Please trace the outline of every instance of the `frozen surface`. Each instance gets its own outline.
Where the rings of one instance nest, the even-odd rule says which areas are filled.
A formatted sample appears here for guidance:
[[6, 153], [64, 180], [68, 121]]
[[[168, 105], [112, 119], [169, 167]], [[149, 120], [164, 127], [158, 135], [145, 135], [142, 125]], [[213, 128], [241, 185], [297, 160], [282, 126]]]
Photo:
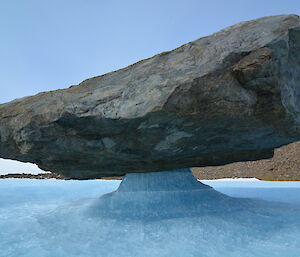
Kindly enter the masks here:
[[[189, 191], [176, 179], [170, 182], [167, 190], [162, 190], [151, 183], [147, 188], [148, 193], [142, 188], [127, 189], [99, 197], [117, 189], [121, 182], [101, 180], [82, 181], [33, 180], [21, 179], [0, 179], [0, 257], [7, 257], [99, 257], [162, 257], [278, 257], [300, 257], [300, 182], [264, 182], [252, 180], [234, 180], [202, 181], [219, 191], [235, 197], [244, 197], [239, 199], [226, 196], [200, 184]], [[112, 210], [120, 210], [112, 212], [107, 207], [111, 204], [117, 204]], [[134, 217], [135, 207], [140, 215]], [[139, 206], [132, 206], [133, 201]], [[108, 212], [103, 212], [104, 206]], [[256, 199], [249, 200], [249, 196]], [[128, 210], [124, 215], [123, 210]]]

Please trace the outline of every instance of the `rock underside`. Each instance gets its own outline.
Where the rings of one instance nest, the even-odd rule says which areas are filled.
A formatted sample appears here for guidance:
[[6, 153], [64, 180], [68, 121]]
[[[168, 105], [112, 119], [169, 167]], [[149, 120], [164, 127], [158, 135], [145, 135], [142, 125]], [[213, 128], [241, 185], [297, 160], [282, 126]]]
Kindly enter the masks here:
[[245, 22], [232, 26], [212, 35], [191, 42], [172, 51], [163, 53], [142, 61], [120, 70], [86, 80], [78, 85], [66, 89], [42, 93], [0, 105], [0, 157], [35, 163], [42, 169], [58, 173], [66, 177], [77, 178], [97, 178], [105, 176], [120, 176], [130, 172], [144, 172], [168, 170], [186, 167], [221, 165], [238, 161], [255, 160], [272, 157], [274, 148], [299, 140], [300, 108], [300, 18], [295, 15], [279, 15]]

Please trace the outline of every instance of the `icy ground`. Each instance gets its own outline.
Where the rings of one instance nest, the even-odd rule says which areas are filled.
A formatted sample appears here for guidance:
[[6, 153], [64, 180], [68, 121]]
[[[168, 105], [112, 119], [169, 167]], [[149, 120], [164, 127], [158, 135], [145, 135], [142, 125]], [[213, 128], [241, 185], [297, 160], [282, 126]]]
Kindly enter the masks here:
[[7, 257], [132, 257], [271, 257], [300, 257], [300, 182], [264, 182], [253, 180], [232, 180], [202, 181], [217, 190], [233, 197], [250, 197], [256, 200], [237, 199], [241, 204], [246, 203], [245, 207], [231, 211], [218, 200], [215, 204], [213, 198], [203, 204], [203, 212], [199, 211], [197, 215], [180, 215], [176, 217], [149, 219], [104, 218], [97, 215], [97, 205], [100, 196], [116, 189], [119, 185], [119, 181], [94, 180], [88, 181], [30, 180], [26, 179], [6, 179], [0, 181], [0, 257]]

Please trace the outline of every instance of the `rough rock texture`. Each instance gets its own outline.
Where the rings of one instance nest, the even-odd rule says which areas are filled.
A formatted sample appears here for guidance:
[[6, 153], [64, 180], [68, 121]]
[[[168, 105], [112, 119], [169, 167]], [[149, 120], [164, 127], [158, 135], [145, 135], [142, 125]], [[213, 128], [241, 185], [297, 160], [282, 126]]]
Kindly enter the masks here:
[[142, 172], [168, 170], [184, 167], [218, 165], [245, 160], [253, 160], [271, 157], [274, 148], [300, 139], [300, 134], [297, 130], [300, 123], [300, 18], [295, 15], [282, 15], [259, 19], [234, 25], [210, 36], [198, 39], [169, 52], [163, 53], [137, 63], [123, 69], [84, 81], [80, 84], [67, 89], [48, 92], [16, 100], [0, 106], [0, 157], [35, 163], [41, 168], [74, 178], [95, 178], [106, 176], [122, 175], [128, 172]]
[[282, 147], [275, 150], [273, 158], [264, 160], [243, 162], [238, 162], [222, 166], [204, 167], [197, 167], [192, 169], [195, 177], [199, 179], [212, 179], [229, 178], [254, 177], [263, 180], [290, 180], [294, 181], [296, 180], [300, 181], [300, 142], [296, 142]]

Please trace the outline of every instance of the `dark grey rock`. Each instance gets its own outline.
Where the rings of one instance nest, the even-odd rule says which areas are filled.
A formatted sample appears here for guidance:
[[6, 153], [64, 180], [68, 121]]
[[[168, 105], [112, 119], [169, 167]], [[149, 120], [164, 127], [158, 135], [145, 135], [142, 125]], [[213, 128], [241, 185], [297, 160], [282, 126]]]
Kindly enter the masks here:
[[41, 168], [74, 178], [96, 178], [104, 176], [122, 175], [128, 172], [143, 172], [167, 170], [195, 166], [220, 165], [237, 161], [254, 160], [271, 157], [274, 148], [300, 139], [298, 128], [300, 124], [300, 19], [295, 15], [279, 15], [236, 24], [210, 36], [198, 39], [169, 52], [165, 52], [120, 70], [86, 80], [78, 85], [66, 89], [42, 93], [0, 105], [0, 157], [35, 163]]

